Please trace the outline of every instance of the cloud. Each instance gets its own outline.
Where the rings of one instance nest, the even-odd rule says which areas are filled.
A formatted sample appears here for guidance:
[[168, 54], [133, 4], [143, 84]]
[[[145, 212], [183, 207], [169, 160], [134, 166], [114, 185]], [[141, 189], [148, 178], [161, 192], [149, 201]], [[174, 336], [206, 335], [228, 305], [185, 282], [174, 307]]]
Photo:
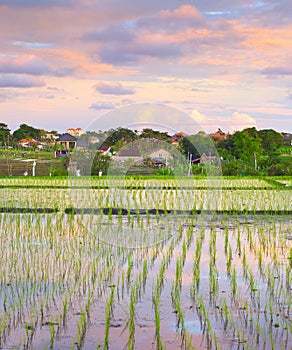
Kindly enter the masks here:
[[165, 32], [175, 32], [175, 31], [190, 27], [192, 28], [197, 27], [202, 27], [205, 22], [204, 18], [198, 9], [192, 5], [186, 4], [178, 7], [171, 11], [170, 9], [162, 10], [157, 14], [150, 16], [141, 17], [137, 22], [137, 28], [143, 29], [146, 28], [150, 31], [157, 32], [157, 30], [161, 30]]
[[147, 16], [143, 15], [130, 23], [126, 21], [107, 25], [97, 30], [85, 33], [81, 38], [87, 42], [98, 42], [99, 45], [97, 49], [100, 59], [105, 62], [115, 65], [128, 65], [135, 64], [142, 61], [146, 58], [171, 58], [182, 57], [184, 53], [184, 43], [190, 39], [184, 31], [188, 29], [193, 30], [204, 25], [204, 18], [194, 6], [190, 5], [183, 5], [171, 10], [163, 10], [153, 15]]
[[73, 4], [75, 2], [72, 0], [24, 0], [26, 1], [20, 0], [0, 0], [0, 6], [21, 7], [55, 7], [53, 6], [63, 7], [68, 6]]
[[60, 77], [68, 76], [74, 74], [74, 68], [67, 65], [54, 62], [57, 69], [47, 63], [43, 59], [33, 55], [22, 55], [20, 56], [14, 57], [0, 56], [0, 73], [26, 74], [28, 75], [41, 76], [46, 75]]
[[138, 31], [133, 39], [126, 43], [115, 43], [115, 45], [110, 44], [106, 44], [101, 47], [99, 51], [99, 56], [103, 62], [120, 65], [130, 65], [140, 63], [145, 63], [146, 59], [150, 58], [165, 59], [169, 60], [173, 58], [183, 57], [183, 41], [186, 39], [182, 37], [173, 36], [163, 33], [158, 33], [154, 34], [145, 29], [142, 31]]
[[39, 76], [40, 75], [46, 75], [52, 73], [52, 69], [42, 60], [34, 56], [30, 55], [23, 55], [19, 57], [0, 57], [0, 73], [9, 73], [26, 74]]
[[95, 90], [102, 94], [119, 95], [130, 95], [135, 94], [135, 90], [123, 87], [121, 83], [113, 83], [109, 84], [101, 82], [95, 85]]
[[3, 102], [5, 102], [7, 100], [8, 96], [2, 91], [0, 91], [0, 103]]
[[197, 20], [202, 21], [203, 17], [198, 9], [192, 5], [188, 4], [184, 4], [172, 11], [168, 10], [163, 10], [159, 13], [162, 19], [171, 20], [191, 20], [189, 21]]
[[25, 75], [5, 74], [0, 74], [0, 87], [3, 88], [8, 88], [6, 87], [13, 88], [25, 88], [40, 87], [45, 86], [45, 82], [41, 79], [37, 77], [33, 77]]
[[103, 41], [112, 42], [119, 42], [119, 43], [123, 42], [128, 42], [134, 38], [134, 33], [132, 32], [131, 31], [129, 27], [126, 27], [123, 23], [119, 23], [117, 24], [111, 24], [106, 27], [94, 31], [88, 32], [83, 35], [83, 39], [87, 41], [96, 41], [105, 42]]
[[205, 115], [201, 114], [200, 112], [196, 110], [192, 110], [191, 115], [192, 119], [199, 123], [202, 122], [204, 122], [206, 119]]
[[252, 127], [256, 127], [256, 120], [248, 114], [244, 113], [234, 112], [231, 117], [231, 118], [227, 120], [228, 129], [231, 130], [243, 130], [241, 129]]
[[135, 103], [135, 101], [131, 99], [122, 99], [119, 104], [119, 105], [123, 105], [121, 106], [125, 105], [129, 105]]
[[12, 45], [17, 46], [29, 48], [37, 48], [41, 49], [44, 48], [48, 48], [52, 47], [52, 45], [48, 43], [36, 42], [17, 41], [16, 41], [12, 42]]
[[91, 109], [100, 110], [108, 110], [115, 109], [115, 105], [113, 103], [109, 102], [98, 102], [100, 103], [95, 103], [91, 104], [89, 108]]
[[265, 75], [279, 76], [288, 75], [292, 75], [292, 68], [287, 66], [288, 67], [268, 67], [262, 70], [261, 73]]

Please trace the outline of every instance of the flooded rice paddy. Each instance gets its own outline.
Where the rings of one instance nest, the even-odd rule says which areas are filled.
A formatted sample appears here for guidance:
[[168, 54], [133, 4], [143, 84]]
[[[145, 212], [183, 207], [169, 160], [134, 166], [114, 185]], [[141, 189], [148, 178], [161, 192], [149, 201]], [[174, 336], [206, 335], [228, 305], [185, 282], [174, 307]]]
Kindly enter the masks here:
[[[67, 183], [38, 182], [25, 183], [17, 179], [17, 186], [12, 180], [1, 189], [0, 207], [57, 208], [57, 213], [1, 213], [0, 225], [0, 347], [4, 349], [227, 349], [292, 349], [292, 245], [291, 190], [263, 180], [227, 180], [212, 192], [217, 198], [211, 212], [203, 210], [210, 208], [210, 188], [203, 182], [194, 186], [169, 189], [171, 182], [163, 184], [164, 188], [157, 189], [161, 182], [130, 184], [134, 188], [115, 188], [104, 183], [98, 188], [65, 188]], [[93, 212], [65, 213], [64, 208], [94, 208], [111, 206], [146, 210], [114, 214], [110, 211], [97, 213]], [[177, 208], [178, 202], [181, 209], [202, 208], [201, 214], [177, 214], [168, 210]], [[266, 208], [275, 211], [273, 215], [265, 213]], [[255, 208], [264, 212], [260, 215], [254, 213]], [[34, 184], [41, 188], [29, 188]], [[160, 208], [159, 212], [149, 210]]]

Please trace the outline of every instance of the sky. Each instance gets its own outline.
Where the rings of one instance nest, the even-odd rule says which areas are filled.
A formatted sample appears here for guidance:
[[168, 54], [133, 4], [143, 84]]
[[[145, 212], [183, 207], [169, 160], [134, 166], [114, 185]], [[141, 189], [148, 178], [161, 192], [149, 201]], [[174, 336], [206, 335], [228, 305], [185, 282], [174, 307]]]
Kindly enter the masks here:
[[[220, 127], [223, 131], [230, 132], [248, 127], [263, 129], [272, 128], [280, 132], [292, 132], [292, 2], [288, 0], [195, 0], [191, 1], [173, 0], [25, 0], [0, 0], [0, 121], [6, 123], [12, 131], [24, 123], [40, 128], [64, 132], [70, 127], [88, 129], [90, 125], [98, 125], [98, 117], [111, 118], [126, 106], [144, 103], [164, 105], [176, 109], [190, 117], [206, 132], [216, 131]], [[191, 134], [193, 130], [186, 130]]]

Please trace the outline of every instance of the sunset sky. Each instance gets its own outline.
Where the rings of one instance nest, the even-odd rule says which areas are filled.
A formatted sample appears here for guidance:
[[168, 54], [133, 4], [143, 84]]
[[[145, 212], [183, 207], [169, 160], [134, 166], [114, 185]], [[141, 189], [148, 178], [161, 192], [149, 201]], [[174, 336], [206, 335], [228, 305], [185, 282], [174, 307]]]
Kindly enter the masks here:
[[107, 112], [134, 103], [157, 103], [176, 108], [188, 114], [207, 132], [215, 131], [219, 127], [225, 131], [232, 131], [255, 125], [258, 129], [272, 128], [278, 131], [292, 132], [292, 0], [207, 0], [203, 1], [157, 0], [138, 1], [126, 0], [0, 0], [0, 121], [5, 122], [13, 130], [23, 123], [48, 130], [55, 129], [63, 133], [69, 127], [81, 127], [85, 129], [99, 116]]

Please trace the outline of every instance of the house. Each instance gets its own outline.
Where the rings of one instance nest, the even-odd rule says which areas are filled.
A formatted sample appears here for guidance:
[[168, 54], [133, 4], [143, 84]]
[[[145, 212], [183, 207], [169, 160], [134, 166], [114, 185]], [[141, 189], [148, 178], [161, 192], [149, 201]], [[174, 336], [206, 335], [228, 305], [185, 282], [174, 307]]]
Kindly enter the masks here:
[[54, 144], [56, 139], [58, 138], [58, 135], [56, 133], [50, 132], [48, 132], [44, 134], [42, 138], [45, 142], [46, 141], [47, 144]]
[[148, 157], [153, 160], [154, 159], [160, 159], [165, 161], [165, 160], [174, 158], [174, 155], [168, 151], [162, 148], [155, 148], [145, 153], [145, 156]]
[[175, 134], [171, 137], [170, 141], [172, 145], [177, 146], [179, 145], [179, 141], [185, 138], [186, 137], [188, 136], [183, 132], [179, 132]]
[[65, 149], [59, 149], [61, 150], [56, 150], [55, 153], [55, 158], [65, 158], [69, 157], [69, 150]]
[[81, 148], [85, 149], [89, 148], [89, 141], [85, 139], [78, 139], [76, 143], [76, 148]]
[[154, 167], [162, 167], [167, 166], [168, 161], [172, 160], [174, 157], [174, 155], [170, 152], [162, 148], [155, 148], [149, 151], [144, 154], [144, 157], [147, 161], [147, 158], [151, 160], [153, 163]]
[[284, 145], [288, 146], [292, 146], [292, 134], [288, 133], [282, 133], [282, 134], [284, 141]]
[[100, 146], [98, 149], [99, 152], [105, 155], [108, 154], [112, 153], [110, 151], [110, 146]]
[[199, 158], [193, 160], [192, 163], [193, 164], [212, 164], [216, 162], [217, 158], [216, 156], [211, 155], [207, 156], [204, 152]]
[[219, 129], [215, 132], [211, 134], [210, 135], [211, 138], [215, 141], [220, 141], [225, 140], [227, 139], [229, 135], [225, 133], [219, 128], [217, 128]]
[[20, 145], [25, 148], [34, 148], [39, 149], [43, 148], [44, 145], [45, 147], [45, 143], [42, 143], [34, 139], [21, 139], [19, 142]]
[[82, 128], [68, 128], [67, 131], [67, 133], [73, 136], [78, 138], [79, 137], [81, 136], [83, 132]]
[[118, 154], [113, 157], [113, 160], [119, 163], [128, 163], [132, 164], [139, 165], [143, 164], [143, 157], [138, 150], [132, 149], [121, 149], [118, 153]]
[[61, 135], [56, 139], [55, 144], [57, 145], [61, 145], [63, 149], [68, 149], [66, 150], [72, 149], [76, 146], [77, 142], [77, 138], [73, 136], [68, 133], [66, 133]]

